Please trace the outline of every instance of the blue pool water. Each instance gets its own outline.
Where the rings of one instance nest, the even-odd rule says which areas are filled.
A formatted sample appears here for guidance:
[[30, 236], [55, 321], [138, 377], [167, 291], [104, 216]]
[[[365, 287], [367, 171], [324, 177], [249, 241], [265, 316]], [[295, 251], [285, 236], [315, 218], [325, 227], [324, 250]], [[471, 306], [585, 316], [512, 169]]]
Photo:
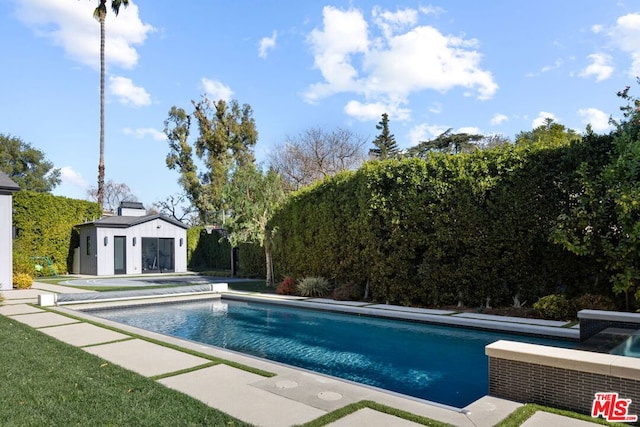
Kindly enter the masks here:
[[187, 339], [264, 358], [456, 407], [463, 407], [486, 394], [488, 387], [488, 370], [484, 347], [497, 340], [504, 339], [564, 347], [574, 347], [573, 343], [489, 332], [302, 309], [250, 302], [210, 300], [94, 311], [93, 315], [144, 329]]

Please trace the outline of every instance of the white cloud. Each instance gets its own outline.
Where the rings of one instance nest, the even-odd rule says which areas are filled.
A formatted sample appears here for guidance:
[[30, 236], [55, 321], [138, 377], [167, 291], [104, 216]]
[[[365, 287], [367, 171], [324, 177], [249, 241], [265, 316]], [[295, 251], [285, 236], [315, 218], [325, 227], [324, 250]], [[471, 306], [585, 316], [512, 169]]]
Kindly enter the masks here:
[[228, 101], [233, 97], [233, 92], [230, 88], [219, 81], [206, 78], [202, 78], [201, 82], [204, 89], [208, 97], [213, 101], [223, 100]]
[[558, 69], [563, 66], [564, 60], [560, 58], [559, 58], [555, 60], [553, 64], [543, 66], [539, 71], [535, 72], [530, 72], [526, 74], [526, 77], [535, 77], [543, 73], [545, 73]]
[[609, 131], [613, 128], [609, 123], [609, 115], [601, 110], [594, 108], [587, 108], [583, 109], [578, 109], [578, 115], [582, 118], [582, 123], [586, 125], [591, 124], [592, 129], [596, 132], [600, 133]]
[[559, 121], [553, 113], [541, 111], [535, 119], [533, 120], [532, 125], [532, 129], [538, 128], [539, 127], [545, 124], [547, 119], [551, 119], [555, 122]]
[[268, 50], [275, 48], [276, 44], [277, 37], [277, 33], [278, 32], [274, 31], [271, 37], [264, 37], [260, 40], [259, 44], [258, 55], [261, 58], [266, 59], [268, 54]]
[[598, 34], [602, 32], [604, 28], [603, 25], [599, 24], [594, 24], [593, 26], [592, 24], [591, 30], [594, 34]]
[[445, 92], [455, 87], [461, 87], [472, 91], [480, 99], [492, 98], [498, 88], [491, 73], [479, 67], [482, 56], [477, 50], [478, 44], [477, 40], [445, 35], [432, 26], [416, 26], [418, 14], [414, 9], [404, 9], [392, 12], [375, 7], [373, 11], [373, 20], [382, 33], [377, 38], [370, 34], [369, 26], [361, 11], [356, 9], [342, 10], [329, 6], [323, 9], [324, 19], [322, 29], [314, 29], [308, 37], [314, 56], [315, 66], [321, 73], [324, 80], [310, 86], [304, 95], [307, 102], [314, 102], [337, 93], [351, 93], [363, 96], [368, 104], [379, 103], [397, 105], [406, 104], [410, 94], [425, 90], [434, 90]]
[[433, 139], [440, 135], [449, 129], [448, 127], [439, 125], [432, 125], [425, 123], [414, 126], [409, 132], [410, 145], [414, 146], [421, 142]]
[[108, 89], [110, 93], [118, 97], [120, 103], [126, 105], [132, 105], [138, 107], [143, 106], [147, 106], [151, 104], [151, 98], [144, 88], [140, 87], [134, 85], [131, 79], [117, 76], [109, 76], [109, 85]]
[[500, 113], [497, 113], [491, 118], [490, 123], [492, 126], [496, 126], [501, 124], [504, 123], [509, 120], [508, 116], [505, 115]]
[[127, 135], [131, 135], [139, 139], [142, 139], [149, 136], [155, 140], [160, 141], [166, 141], [166, 137], [165, 133], [153, 128], [138, 128], [134, 129], [128, 128], [124, 128], [123, 133]]
[[610, 65], [612, 59], [610, 55], [601, 53], [597, 53], [587, 56], [592, 61], [579, 75], [582, 77], [596, 76], [596, 81], [600, 81], [608, 79], [613, 73], [614, 67]]
[[628, 73], [634, 78], [640, 74], [640, 13], [633, 13], [622, 16], [617, 19], [616, 24], [609, 34], [613, 41], [621, 50], [630, 54], [632, 60], [632, 64]]
[[[93, 12], [98, 2], [87, 1], [21, 0], [17, 5], [16, 13], [19, 19], [36, 34], [51, 41], [55, 45], [63, 48], [67, 56], [74, 60], [98, 70], [100, 66], [99, 56], [100, 46], [100, 25], [93, 17]], [[122, 7], [117, 18], [109, 7], [105, 23], [107, 38], [105, 46], [105, 58], [107, 67], [115, 65], [125, 68], [131, 68], [136, 65], [139, 57], [135, 46], [143, 43], [149, 33], [155, 31], [154, 27], [141, 21], [137, 5], [131, 2], [127, 8]]]
[[474, 134], [482, 134], [481, 130], [479, 128], [475, 127], [462, 127], [458, 129], [453, 133], [463, 133], [471, 135]]
[[61, 183], [64, 184], [80, 187], [83, 189], [88, 189], [89, 185], [79, 173], [69, 166], [65, 166], [60, 168], [61, 174]]
[[309, 34], [308, 39], [314, 54], [314, 66], [320, 71], [326, 82], [313, 84], [304, 96], [308, 102], [314, 102], [322, 98], [339, 92], [352, 91], [357, 91], [358, 87], [356, 80], [358, 76], [358, 72], [352, 64], [350, 56], [357, 53], [363, 53], [367, 51], [369, 42], [367, 32], [368, 26], [360, 11], [354, 9], [343, 11], [330, 6], [325, 6], [323, 10], [324, 20], [324, 25], [322, 30], [315, 29]]
[[405, 121], [409, 119], [410, 115], [410, 110], [402, 108], [397, 105], [390, 105], [379, 102], [371, 103], [363, 103], [353, 100], [348, 102], [344, 109], [346, 114], [359, 120], [364, 121], [379, 119], [383, 113], [387, 113], [391, 119], [399, 121]]
[[392, 12], [383, 9], [378, 6], [375, 6], [372, 13], [374, 22], [381, 30], [387, 39], [397, 32], [416, 24], [418, 15], [418, 10], [408, 8]]

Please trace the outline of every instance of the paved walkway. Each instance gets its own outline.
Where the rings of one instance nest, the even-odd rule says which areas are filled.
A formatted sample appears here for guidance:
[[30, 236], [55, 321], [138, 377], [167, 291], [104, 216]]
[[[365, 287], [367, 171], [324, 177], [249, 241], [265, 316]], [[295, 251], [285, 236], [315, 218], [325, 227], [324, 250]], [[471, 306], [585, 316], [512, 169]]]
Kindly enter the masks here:
[[[63, 286], [34, 283], [34, 289], [19, 291], [2, 291], [6, 303], [0, 307], [0, 314], [10, 317], [64, 342], [81, 348], [105, 360], [149, 377], [161, 376], [160, 383], [189, 395], [242, 420], [260, 426], [287, 426], [308, 422], [351, 403], [368, 400], [457, 426], [493, 426], [522, 405], [517, 403], [486, 396], [466, 407], [462, 411], [417, 400], [233, 352], [137, 329], [58, 306], [53, 312], [34, 306], [40, 293], [85, 292]], [[368, 408], [364, 408], [334, 422], [330, 426], [414, 426], [418, 424]], [[134, 337], [130, 333], [161, 341], [208, 356], [213, 356], [273, 373], [274, 377], [268, 378], [224, 364], [212, 365], [210, 360]], [[580, 427], [594, 424], [537, 411], [523, 426], [532, 427]], [[65, 313], [119, 328], [119, 332], [67, 317]], [[426, 313], [400, 307], [396, 310], [413, 314], [449, 317], [446, 313]], [[497, 322], [492, 318], [472, 316], [471, 321]], [[312, 304], [330, 304], [330, 300], [315, 300]], [[389, 306], [383, 306], [380, 310], [394, 310]], [[547, 325], [537, 325], [541, 327], [559, 327]], [[186, 369], [195, 369], [187, 373], [182, 372]], [[514, 324], [523, 320], [514, 318]]]

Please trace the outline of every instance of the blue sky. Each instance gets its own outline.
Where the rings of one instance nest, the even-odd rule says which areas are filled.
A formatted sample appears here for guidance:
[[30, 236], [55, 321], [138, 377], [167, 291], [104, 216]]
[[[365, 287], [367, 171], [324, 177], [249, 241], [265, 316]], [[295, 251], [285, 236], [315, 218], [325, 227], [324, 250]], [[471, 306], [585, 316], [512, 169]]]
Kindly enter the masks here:
[[[609, 115], [618, 116], [620, 101], [614, 94], [628, 85], [637, 91], [636, 76], [640, 76], [640, 5], [635, 1], [586, 0], [396, 1], [245, 1], [197, 1], [137, 0], [116, 17], [110, 10], [106, 20], [107, 58], [105, 151], [106, 179], [127, 185], [146, 206], [179, 192], [177, 172], [168, 170], [164, 162], [169, 149], [162, 131], [172, 105], [187, 109], [205, 93], [212, 99], [234, 99], [252, 106], [259, 134], [256, 157], [264, 163], [275, 145], [312, 127], [347, 128], [371, 141], [377, 134], [375, 126], [384, 111], [390, 115], [390, 129], [403, 149], [452, 128], [456, 131], [501, 134], [512, 139], [518, 132], [530, 130], [548, 117], [581, 133], [589, 122], [597, 132], [606, 132]], [[87, 188], [96, 186], [99, 149], [99, 24], [91, 17], [98, 0], [11, 0], [0, 2], [0, 48], [4, 59], [0, 74], [0, 133], [18, 137], [44, 152], [63, 173], [63, 182], [53, 194], [85, 199]]]

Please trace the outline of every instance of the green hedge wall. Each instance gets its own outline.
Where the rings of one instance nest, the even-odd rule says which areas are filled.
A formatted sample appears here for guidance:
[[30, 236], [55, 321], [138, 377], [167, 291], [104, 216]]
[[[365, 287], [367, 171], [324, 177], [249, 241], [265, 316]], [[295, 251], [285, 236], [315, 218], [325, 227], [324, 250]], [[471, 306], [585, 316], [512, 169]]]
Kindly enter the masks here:
[[325, 276], [338, 284], [350, 281], [363, 284], [369, 281], [372, 298], [379, 301], [411, 305], [435, 306], [462, 303], [468, 306], [481, 306], [490, 298], [492, 305], [511, 304], [514, 297], [531, 303], [541, 296], [560, 291], [578, 295], [588, 290], [609, 294], [608, 281], [600, 276], [598, 261], [589, 257], [579, 257], [550, 242], [550, 233], [559, 215], [568, 210], [578, 189], [576, 169], [587, 160], [597, 169], [609, 160], [610, 140], [604, 139], [597, 142], [582, 141], [559, 147], [550, 147], [540, 144], [521, 146], [512, 145], [460, 155], [434, 154], [427, 158], [369, 162], [357, 171], [338, 175], [292, 195], [271, 220], [275, 231], [273, 255], [277, 276]]
[[[214, 232], [209, 236], [202, 226], [188, 228], [187, 235], [187, 261], [189, 269], [197, 271], [216, 270], [230, 270], [231, 256], [231, 248], [228, 240], [223, 238], [219, 233]], [[242, 244], [236, 249], [237, 263], [237, 275], [243, 277], [265, 277], [265, 261], [264, 249], [258, 245], [252, 244]]]
[[68, 273], [72, 266], [72, 239], [77, 239], [77, 234], [74, 238], [74, 226], [100, 217], [101, 211], [97, 203], [23, 190], [13, 194], [13, 205], [14, 211], [13, 220], [17, 235], [13, 243], [14, 271], [34, 274], [34, 263], [30, 257], [45, 256], [50, 258], [58, 274]]
[[231, 249], [228, 240], [223, 238], [215, 229], [211, 234], [207, 234], [203, 227], [199, 226], [189, 228], [187, 232], [187, 262], [188, 268], [196, 271], [211, 270], [230, 270], [230, 265]]

